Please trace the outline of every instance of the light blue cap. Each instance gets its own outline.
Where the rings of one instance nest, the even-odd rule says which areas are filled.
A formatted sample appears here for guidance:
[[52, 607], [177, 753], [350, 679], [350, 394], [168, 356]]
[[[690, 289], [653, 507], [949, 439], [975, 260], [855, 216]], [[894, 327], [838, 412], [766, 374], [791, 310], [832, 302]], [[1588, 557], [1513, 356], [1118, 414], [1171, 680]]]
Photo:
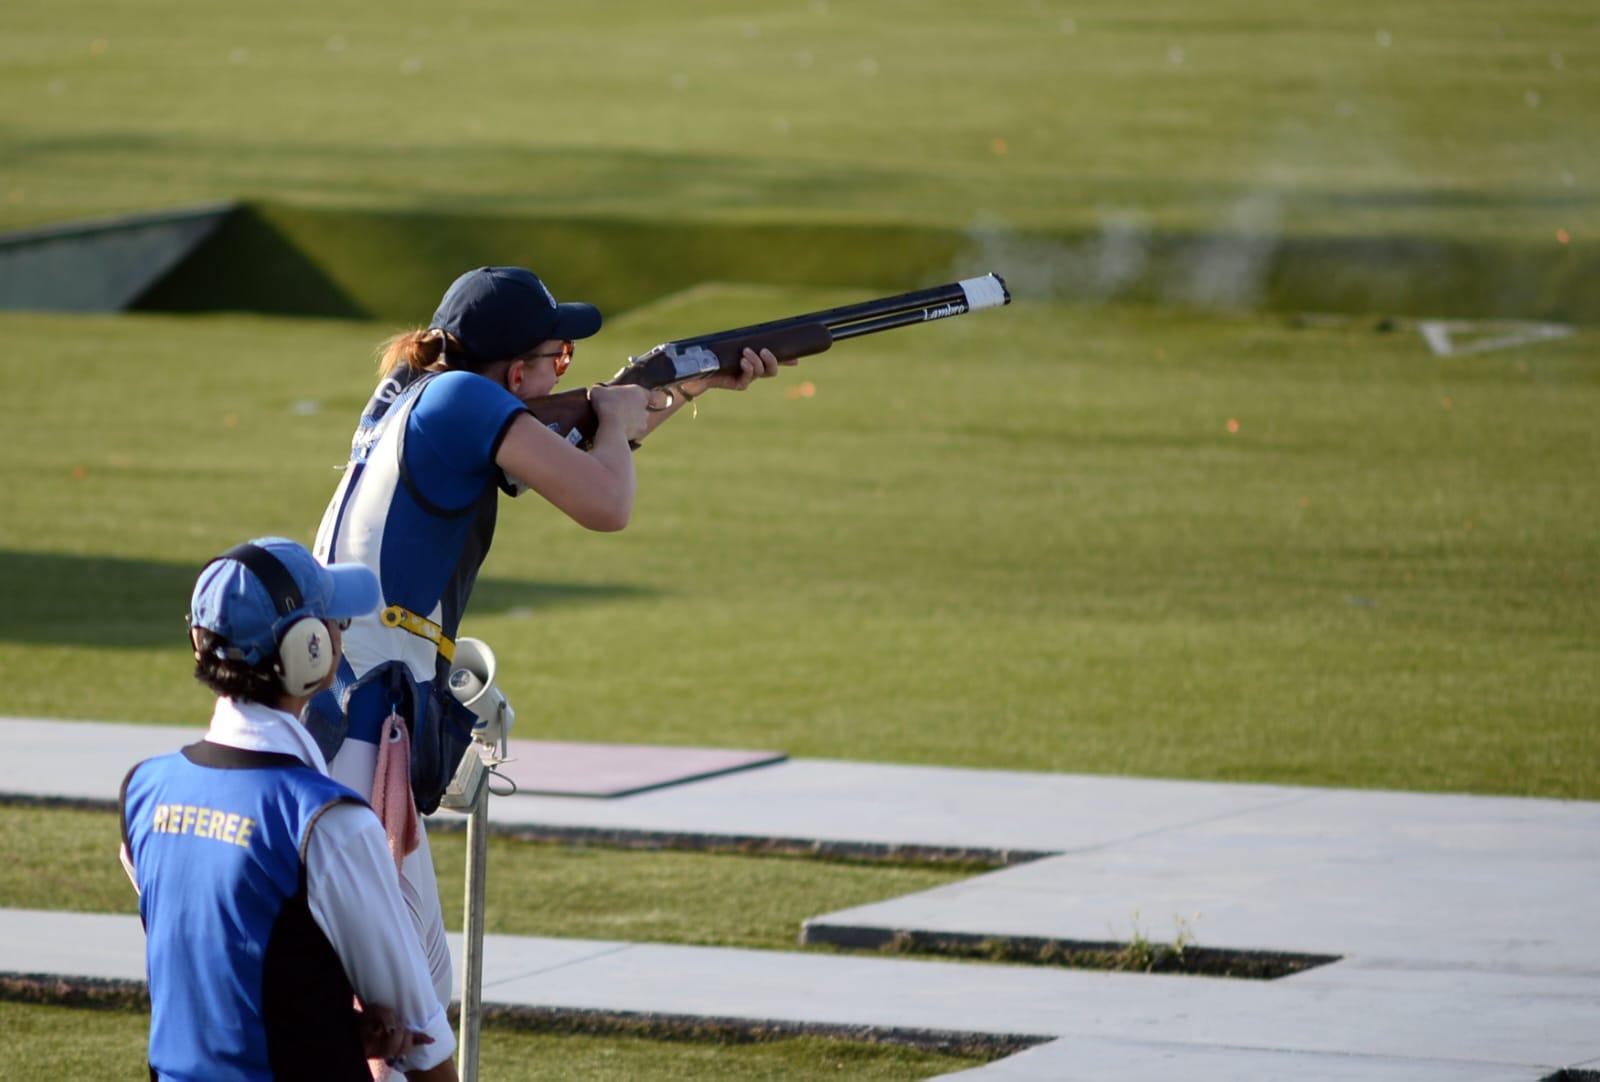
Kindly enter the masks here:
[[210, 562], [200, 573], [192, 595], [189, 619], [192, 627], [208, 629], [227, 641], [247, 664], [254, 665], [276, 653], [279, 634], [295, 620], [307, 616], [325, 619], [346, 619], [371, 613], [380, 605], [381, 595], [376, 574], [360, 563], [323, 565], [302, 545], [282, 537], [266, 537], [249, 542], [274, 557], [288, 573], [299, 594], [299, 604], [275, 601], [265, 583], [239, 560], [225, 557]]

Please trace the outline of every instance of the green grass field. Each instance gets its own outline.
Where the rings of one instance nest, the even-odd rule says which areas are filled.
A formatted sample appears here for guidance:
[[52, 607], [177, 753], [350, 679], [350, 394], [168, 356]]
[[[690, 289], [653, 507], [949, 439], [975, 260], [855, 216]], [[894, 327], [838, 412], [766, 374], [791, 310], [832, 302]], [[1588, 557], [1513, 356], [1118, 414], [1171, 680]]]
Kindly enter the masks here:
[[[1588, 335], [1500, 353], [1436, 360], [1414, 332], [1379, 333], [1368, 323], [1298, 329], [1282, 319], [1144, 309], [1026, 305], [849, 344], [741, 397], [718, 395], [656, 434], [640, 455], [641, 493], [633, 526], [618, 536], [588, 536], [529, 499], [508, 507], [466, 629], [494, 644], [527, 735], [774, 748], [796, 755], [1030, 769], [1589, 797], [1600, 794], [1592, 737], [1597, 686], [1595, 504], [1585, 498], [1600, 451], [1594, 420], [1599, 380]], [[274, 532], [309, 540], [369, 381], [373, 325], [224, 318], [15, 316], [0, 318], [0, 334], [38, 344], [0, 360], [10, 393], [0, 405], [10, 452], [0, 467], [12, 511], [0, 525], [0, 574], [14, 614], [0, 648], [3, 712], [167, 722], [204, 720], [207, 697], [188, 680], [181, 619], [195, 566], [241, 536]], [[583, 379], [603, 375], [617, 356], [673, 333], [836, 301], [837, 295], [724, 288], [621, 320], [579, 354]]]
[[1591, 281], [1600, 270], [1593, 232], [1600, 158], [1586, 132], [1600, 92], [1596, 14], [1580, 0], [1506, 6], [1488, 0], [1277, 4], [1011, 0], [979, 9], [951, 1], [745, 6], [720, 3], [523, 6], [475, 1], [446, 11], [404, 0], [379, 17], [349, 2], [223, 12], [185, 0], [136, 9], [101, 2], [22, 3], [0, 11], [0, 91], [12, 106], [0, 123], [0, 228], [225, 200], [247, 200], [251, 224], [147, 298], [147, 306], [421, 318], [439, 293], [440, 268], [506, 261], [564, 268], [558, 281], [609, 306], [630, 306], [707, 278], [895, 290], [1002, 266], [1020, 297], [1124, 297], [1166, 302], [1600, 321]]
[[[25, 0], [0, 11], [0, 229], [223, 200], [246, 200], [249, 213], [148, 299], [150, 308], [228, 308], [205, 315], [0, 314], [0, 495], [0, 714], [200, 724], [209, 699], [190, 679], [182, 620], [196, 568], [236, 540], [273, 532], [309, 541], [373, 378], [370, 350], [469, 264], [531, 262], [563, 297], [586, 295], [613, 309], [567, 381], [595, 380], [656, 341], [995, 269], [1020, 298], [1011, 309], [847, 344], [744, 396], [713, 395], [646, 445], [634, 524], [618, 536], [587, 535], [529, 497], [507, 507], [464, 631], [493, 643], [523, 736], [780, 749], [801, 757], [1599, 799], [1600, 585], [1594, 221], [1600, 206], [1600, 15], [1584, 0], [1278, 2], [838, 2], [537, 5], [293, 2], [268, 8]], [[939, 882], [951, 873], [779, 860], [497, 845], [490, 918], [499, 931], [783, 948], [803, 917]], [[484, 1064], [496, 1078], [924, 1077], [961, 1063], [830, 1042], [726, 1045], [488, 1030]], [[5, 904], [130, 911], [105, 814], [0, 808]], [[0, 1003], [15, 1062], [40, 1077], [123, 1078], [139, 1070], [143, 1015]], [[1574, 338], [1447, 360], [1378, 314], [1555, 317], [1586, 322]], [[457, 906], [460, 838], [438, 839], [446, 905]], [[1263, 238], [1268, 250], [1207, 248], [1221, 234]], [[1343, 322], [1295, 321], [1304, 307], [1353, 314]]]
[[1512, 7], [1490, 0], [1358, 0], [1333, 8], [1306, 0], [1207, 3], [1011, 0], [978, 8], [950, 0], [850, 4], [805, 0], [759, 7], [703, 0], [660, 7], [626, 2], [531, 6], [484, 0], [447, 8], [406, 0], [373, 9], [345, 0], [229, 10], [178, 0], [133, 8], [104, 0], [10, 4], [0, 15], [0, 91], [7, 103], [0, 223], [45, 222], [87, 214], [247, 197], [346, 207], [768, 221], [779, 218], [1063, 228], [1139, 220], [1156, 227], [1212, 229], [1240, 224], [1302, 232], [1470, 235], [1545, 241], [1594, 217], [1598, 150], [1586, 134], [1600, 90], [1596, 12], [1580, 0], [1541, 0]]

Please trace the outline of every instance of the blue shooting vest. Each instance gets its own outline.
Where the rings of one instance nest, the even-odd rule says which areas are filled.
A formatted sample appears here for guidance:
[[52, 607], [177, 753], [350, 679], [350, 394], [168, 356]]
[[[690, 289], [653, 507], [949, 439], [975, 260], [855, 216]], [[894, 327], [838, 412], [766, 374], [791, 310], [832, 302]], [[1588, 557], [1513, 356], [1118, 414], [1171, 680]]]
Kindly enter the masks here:
[[[352, 441], [350, 461], [324, 513], [313, 552], [325, 562], [362, 562], [378, 575], [385, 608], [403, 609], [425, 620], [453, 642], [495, 530], [499, 492], [518, 493], [494, 461], [502, 439], [526, 406], [494, 381], [466, 371], [421, 372], [402, 366], [382, 381], [363, 412]], [[394, 708], [406, 718], [412, 739], [412, 781], [419, 811], [431, 813], [470, 740], [474, 719], [444, 690], [450, 664], [431, 641], [385, 623], [379, 612], [355, 619], [344, 635], [344, 654], [332, 688], [312, 700], [305, 723], [330, 761], [345, 737], [376, 744], [383, 721]]]
[[246, 751], [202, 741], [173, 754], [142, 762], [126, 775], [121, 798], [123, 837], [134, 865], [147, 941], [147, 977], [152, 1004], [149, 1058], [151, 1078], [213, 1082], [319, 1079], [371, 1082], [357, 1026], [353, 989], [331, 944], [312, 918], [308, 904], [305, 853], [310, 831], [324, 810], [343, 802], [365, 804], [354, 792], [289, 755]]

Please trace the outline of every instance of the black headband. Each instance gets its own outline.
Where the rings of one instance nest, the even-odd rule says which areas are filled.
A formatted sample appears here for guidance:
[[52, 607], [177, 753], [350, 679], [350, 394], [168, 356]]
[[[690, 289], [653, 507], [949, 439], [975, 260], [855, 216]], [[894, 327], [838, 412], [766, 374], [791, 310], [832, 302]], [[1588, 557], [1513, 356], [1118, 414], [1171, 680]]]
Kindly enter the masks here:
[[264, 548], [247, 542], [234, 547], [209, 562], [214, 563], [224, 560], [234, 560], [244, 565], [261, 583], [276, 607], [280, 618], [289, 616], [305, 607], [303, 597], [293, 577], [283, 563]]

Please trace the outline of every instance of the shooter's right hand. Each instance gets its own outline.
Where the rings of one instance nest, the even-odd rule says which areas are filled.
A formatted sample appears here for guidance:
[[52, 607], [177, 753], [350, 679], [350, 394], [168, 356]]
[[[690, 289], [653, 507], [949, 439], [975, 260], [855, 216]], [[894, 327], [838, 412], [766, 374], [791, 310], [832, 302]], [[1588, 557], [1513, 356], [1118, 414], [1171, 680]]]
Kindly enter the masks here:
[[590, 400], [603, 425], [608, 422], [619, 427], [627, 440], [634, 441], [642, 439], [649, 430], [647, 411], [649, 394], [644, 388], [632, 385], [616, 386], [597, 385], [590, 389]]

